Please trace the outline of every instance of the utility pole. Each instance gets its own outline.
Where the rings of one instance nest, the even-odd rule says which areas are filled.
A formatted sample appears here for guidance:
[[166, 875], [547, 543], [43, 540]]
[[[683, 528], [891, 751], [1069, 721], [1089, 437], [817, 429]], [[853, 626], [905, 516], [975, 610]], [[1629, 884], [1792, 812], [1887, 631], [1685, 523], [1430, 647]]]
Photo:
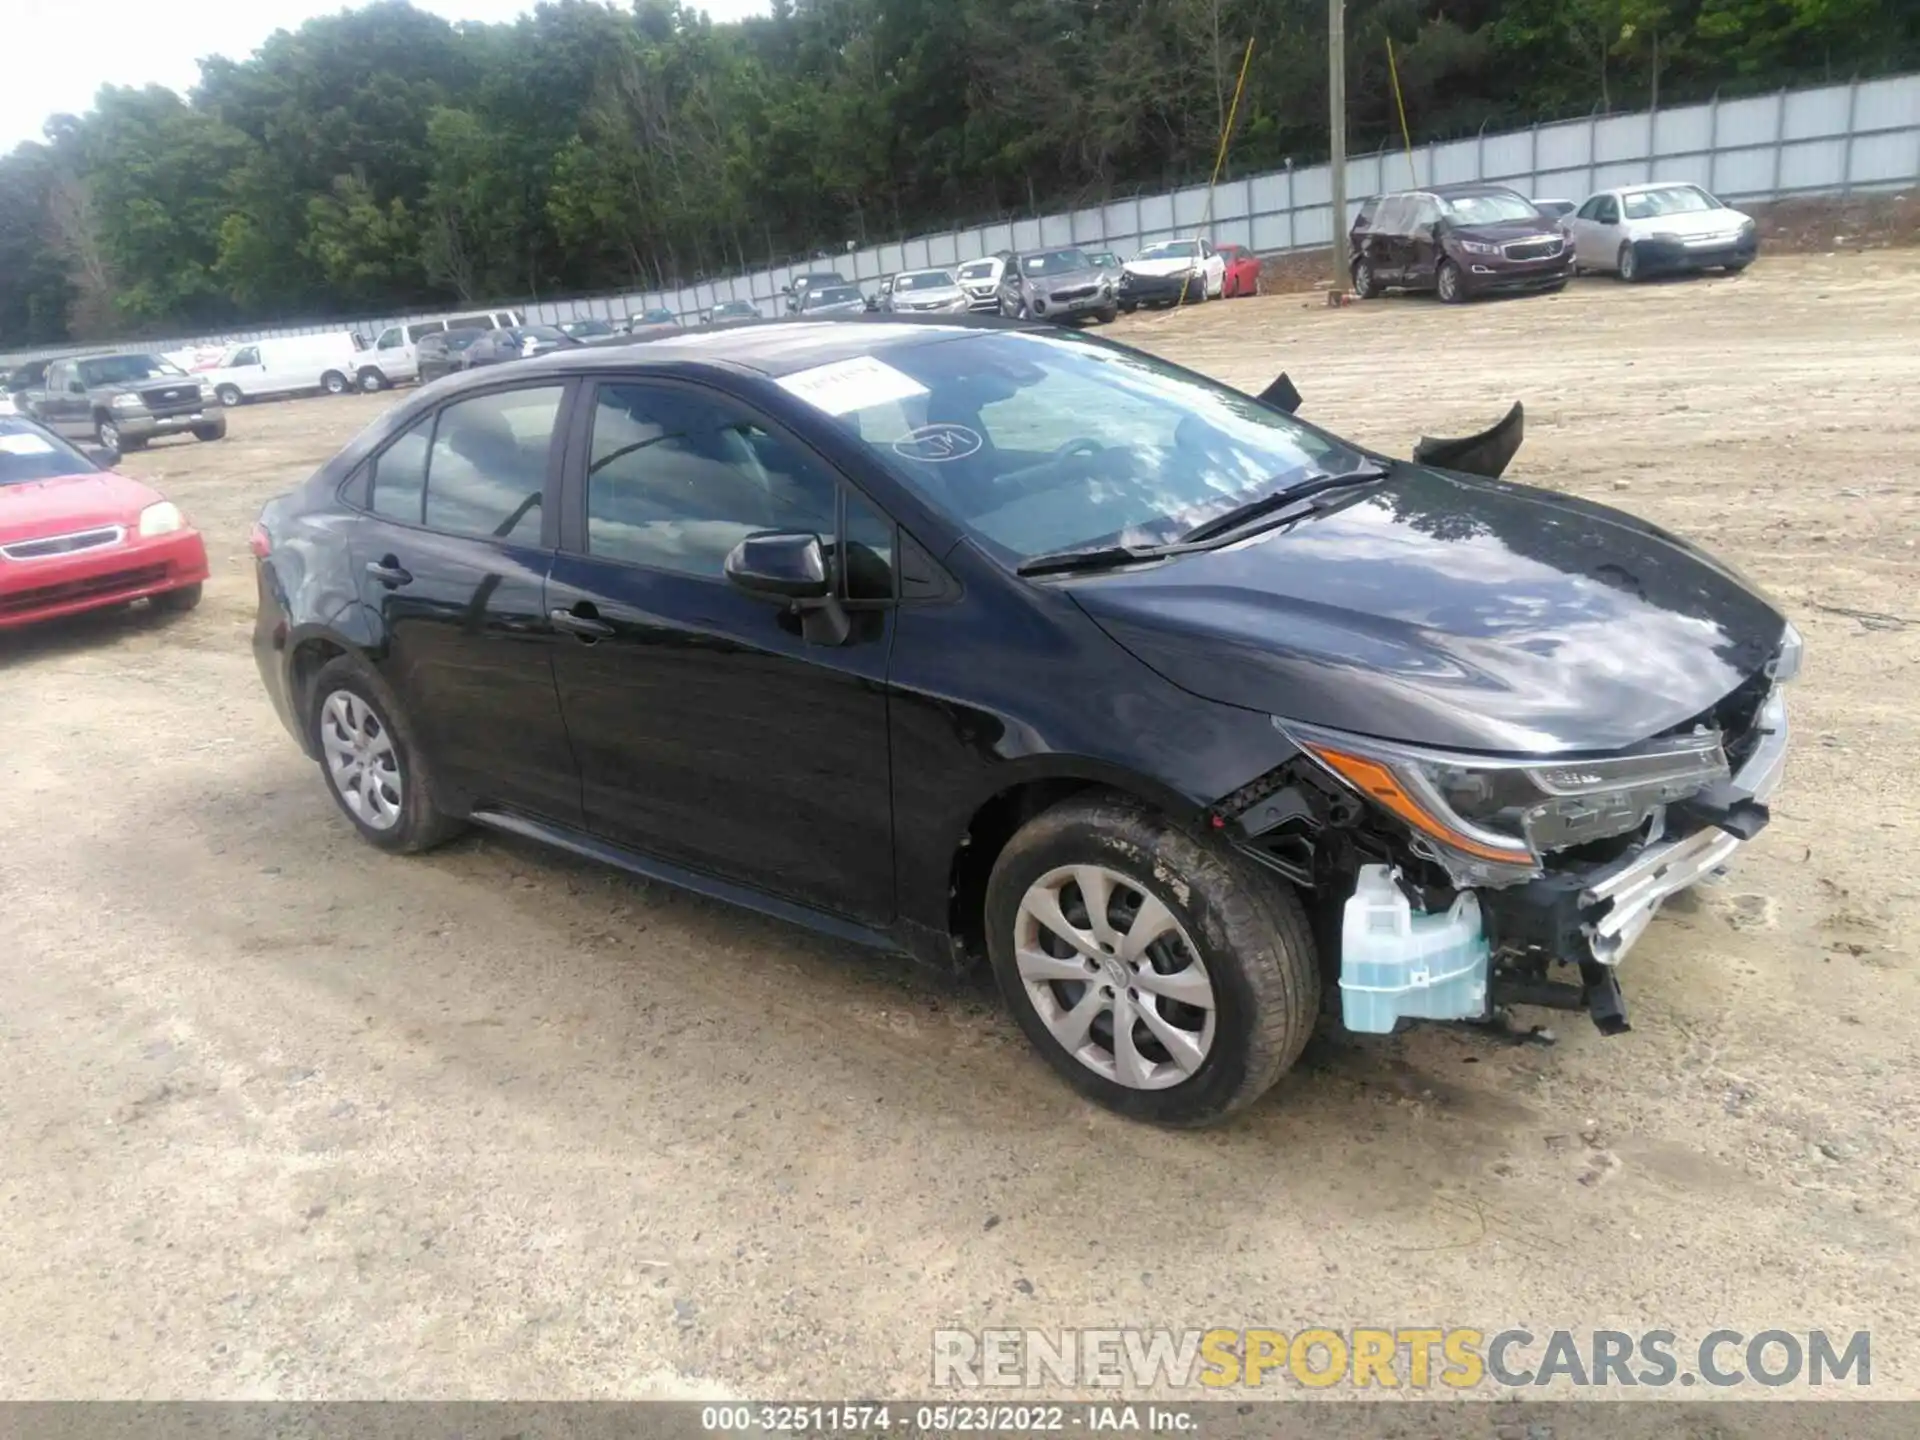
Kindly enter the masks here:
[[1335, 291], [1345, 293], [1350, 287], [1346, 258], [1346, 111], [1344, 10], [1345, 0], [1329, 0], [1328, 15], [1329, 36], [1330, 166], [1332, 268]]

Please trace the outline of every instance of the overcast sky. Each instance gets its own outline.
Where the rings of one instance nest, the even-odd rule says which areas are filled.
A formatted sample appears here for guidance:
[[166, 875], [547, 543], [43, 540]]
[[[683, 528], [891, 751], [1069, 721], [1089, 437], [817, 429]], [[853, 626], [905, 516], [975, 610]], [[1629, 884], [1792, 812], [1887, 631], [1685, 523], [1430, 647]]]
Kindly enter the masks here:
[[[198, 79], [197, 59], [214, 52], [239, 59], [252, 53], [274, 30], [295, 28], [306, 19], [351, 7], [342, 0], [0, 0], [0, 31], [7, 60], [0, 78], [0, 154], [29, 139], [39, 139], [44, 120], [53, 113], [86, 111], [101, 84], [133, 86], [158, 83], [186, 92]], [[532, 0], [412, 0], [416, 6], [453, 20], [504, 21], [532, 8]], [[768, 12], [768, 0], [691, 0], [718, 22]]]

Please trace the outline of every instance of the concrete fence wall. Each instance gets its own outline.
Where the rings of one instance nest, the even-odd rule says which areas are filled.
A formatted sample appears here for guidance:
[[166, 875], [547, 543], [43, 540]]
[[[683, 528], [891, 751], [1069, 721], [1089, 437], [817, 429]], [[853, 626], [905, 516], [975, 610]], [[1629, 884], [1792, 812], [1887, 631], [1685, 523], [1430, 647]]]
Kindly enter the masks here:
[[[1600, 116], [1534, 127], [1350, 159], [1346, 189], [1354, 210], [1365, 196], [1410, 185], [1482, 180], [1506, 183], [1536, 197], [1580, 200], [1596, 189], [1655, 180], [1696, 182], [1731, 203], [1894, 189], [1920, 184], [1920, 74], [1625, 115]], [[690, 320], [723, 299], [751, 300], [769, 314], [781, 313], [780, 288], [806, 269], [832, 268], [865, 285], [899, 270], [952, 265], [998, 250], [1073, 244], [1130, 254], [1146, 245], [1204, 227], [1217, 240], [1268, 254], [1325, 246], [1350, 223], [1332, 224], [1329, 166], [1321, 165], [1128, 198], [1068, 212], [924, 235], [797, 266], [782, 266], [667, 291], [650, 290], [544, 302], [495, 301], [436, 311], [244, 330], [141, 344], [156, 350], [352, 328], [372, 338], [389, 325], [486, 308], [520, 308], [530, 322], [622, 317], [662, 306]], [[76, 350], [70, 347], [0, 357], [14, 361]]]

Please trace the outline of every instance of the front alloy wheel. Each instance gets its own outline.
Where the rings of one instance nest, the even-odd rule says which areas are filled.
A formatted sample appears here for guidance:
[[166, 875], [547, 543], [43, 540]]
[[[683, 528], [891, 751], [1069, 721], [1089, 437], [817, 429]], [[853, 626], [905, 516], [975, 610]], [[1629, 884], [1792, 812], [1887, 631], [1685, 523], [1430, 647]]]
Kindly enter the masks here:
[[1636, 245], [1629, 241], [1621, 246], [1617, 261], [1617, 274], [1624, 283], [1636, 283], [1640, 277], [1640, 268], [1638, 262]]
[[1352, 274], [1354, 296], [1363, 301], [1374, 297], [1377, 292], [1375, 278], [1369, 262], [1362, 260], [1355, 262]]
[[99, 445], [108, 450], [118, 453], [124, 450], [121, 433], [114, 421], [108, 418], [101, 418], [96, 424], [96, 438]]
[[1458, 266], [1451, 260], [1444, 260], [1438, 269], [1437, 282], [1438, 295], [1443, 303], [1454, 304], [1460, 303], [1465, 297], [1464, 281]]
[[1065, 1051], [1096, 1074], [1132, 1090], [1160, 1090], [1196, 1075], [1212, 1048], [1216, 1027], [1215, 992], [1198, 952], [1167, 906], [1127, 876], [1099, 864], [1058, 867], [1033, 882], [1020, 902], [1014, 940], [1016, 965], [1033, 1009]]

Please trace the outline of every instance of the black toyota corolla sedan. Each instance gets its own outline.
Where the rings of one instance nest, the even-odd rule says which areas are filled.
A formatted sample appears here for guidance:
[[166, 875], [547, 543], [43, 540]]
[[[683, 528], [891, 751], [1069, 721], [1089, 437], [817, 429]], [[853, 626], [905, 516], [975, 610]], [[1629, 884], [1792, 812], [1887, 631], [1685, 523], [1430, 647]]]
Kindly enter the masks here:
[[1495, 479], [1518, 438], [1422, 447], [1454, 470], [1375, 455], [1296, 418], [1290, 382], [1255, 397], [1090, 335], [1007, 322], [883, 319], [770, 324], [561, 353], [444, 381], [403, 402], [259, 519], [257, 660], [274, 705], [362, 836], [392, 852], [422, 851], [472, 823], [534, 838], [843, 937], [946, 965], [987, 963], [1035, 1047], [1082, 1091], [1126, 1114], [1169, 1123], [1204, 1123], [1248, 1103], [1288, 1069], [1318, 1022], [1383, 1033], [1411, 1020], [1492, 1021], [1516, 1004], [1585, 1008], [1606, 1032], [1628, 1028], [1615, 969], [1666, 898], [1721, 866], [1764, 825], [1788, 738], [1780, 686], [1798, 670], [1800, 639], [1775, 606], [1730, 569], [1655, 527], [1605, 507]]

